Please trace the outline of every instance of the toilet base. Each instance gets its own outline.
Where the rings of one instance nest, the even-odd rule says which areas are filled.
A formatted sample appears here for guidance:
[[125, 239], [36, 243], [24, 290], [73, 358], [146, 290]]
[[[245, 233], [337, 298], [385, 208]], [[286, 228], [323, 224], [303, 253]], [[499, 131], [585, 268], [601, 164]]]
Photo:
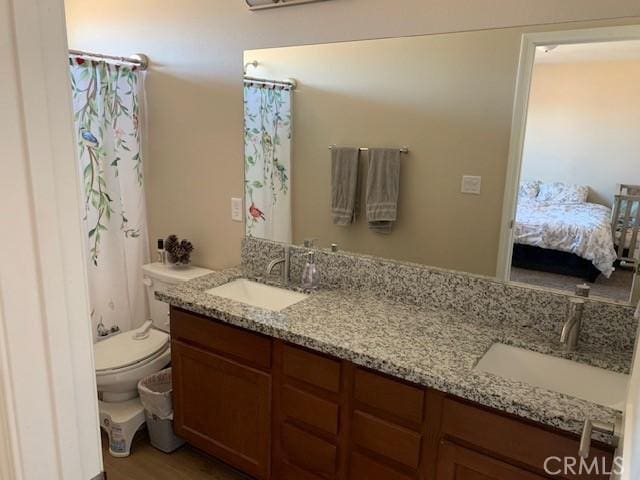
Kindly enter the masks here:
[[131, 444], [135, 434], [145, 423], [145, 418], [144, 409], [138, 397], [124, 402], [109, 402], [99, 401], [99, 412], [101, 428], [107, 433], [109, 442], [109, 453], [115, 457], [126, 457], [130, 455]]

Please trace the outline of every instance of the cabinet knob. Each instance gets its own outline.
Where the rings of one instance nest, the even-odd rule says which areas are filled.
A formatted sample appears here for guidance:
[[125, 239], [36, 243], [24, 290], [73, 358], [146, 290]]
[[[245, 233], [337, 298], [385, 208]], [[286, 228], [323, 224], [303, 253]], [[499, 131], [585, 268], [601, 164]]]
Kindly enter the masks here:
[[143, 284], [148, 287], [151, 287], [153, 284], [153, 280], [150, 278], [145, 276], [144, 278], [143, 276]]

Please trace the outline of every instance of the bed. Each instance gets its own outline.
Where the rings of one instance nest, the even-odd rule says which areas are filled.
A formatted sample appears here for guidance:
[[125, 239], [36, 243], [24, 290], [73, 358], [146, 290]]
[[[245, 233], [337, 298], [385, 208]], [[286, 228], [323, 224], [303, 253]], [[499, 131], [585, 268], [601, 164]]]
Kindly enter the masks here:
[[551, 183], [530, 182], [521, 184], [518, 206], [514, 228], [514, 251], [512, 264], [517, 267], [575, 276], [593, 283], [601, 273], [607, 278], [613, 273], [618, 256], [614, 244], [611, 226], [612, 212], [609, 207], [587, 202], [588, 188], [555, 182]]

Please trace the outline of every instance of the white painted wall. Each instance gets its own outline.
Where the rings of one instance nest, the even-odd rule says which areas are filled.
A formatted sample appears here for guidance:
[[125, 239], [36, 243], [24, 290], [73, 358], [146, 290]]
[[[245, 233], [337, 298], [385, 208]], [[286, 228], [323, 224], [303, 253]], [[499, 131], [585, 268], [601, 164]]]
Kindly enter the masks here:
[[620, 183], [640, 184], [640, 60], [579, 62], [559, 64], [535, 64], [533, 73], [522, 170], [523, 179], [566, 182], [588, 185], [591, 190], [589, 201], [611, 206]]
[[87, 480], [99, 474], [102, 466], [86, 277], [81, 240], [79, 191], [75, 156], [67, 60], [67, 49], [62, 0], [0, 0], [0, 157], [3, 171], [0, 177], [0, 300], [0, 390], [2, 394], [0, 419], [2, 456], [12, 458], [15, 470], [10, 478], [29, 480]]

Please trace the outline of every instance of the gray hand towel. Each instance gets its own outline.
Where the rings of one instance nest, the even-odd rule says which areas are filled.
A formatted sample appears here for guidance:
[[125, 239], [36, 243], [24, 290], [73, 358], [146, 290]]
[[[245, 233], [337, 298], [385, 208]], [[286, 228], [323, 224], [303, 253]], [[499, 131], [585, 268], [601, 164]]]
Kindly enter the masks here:
[[331, 165], [332, 197], [332, 216], [334, 224], [344, 226], [352, 224], [355, 220], [357, 216], [359, 191], [358, 170], [359, 172], [359, 148], [351, 147], [334, 147], [331, 149], [332, 161]]
[[378, 233], [391, 233], [392, 227], [397, 218], [397, 205], [399, 192], [400, 170], [400, 149], [380, 149], [369, 149], [369, 164], [367, 180], [366, 205], [367, 219], [369, 228]]

